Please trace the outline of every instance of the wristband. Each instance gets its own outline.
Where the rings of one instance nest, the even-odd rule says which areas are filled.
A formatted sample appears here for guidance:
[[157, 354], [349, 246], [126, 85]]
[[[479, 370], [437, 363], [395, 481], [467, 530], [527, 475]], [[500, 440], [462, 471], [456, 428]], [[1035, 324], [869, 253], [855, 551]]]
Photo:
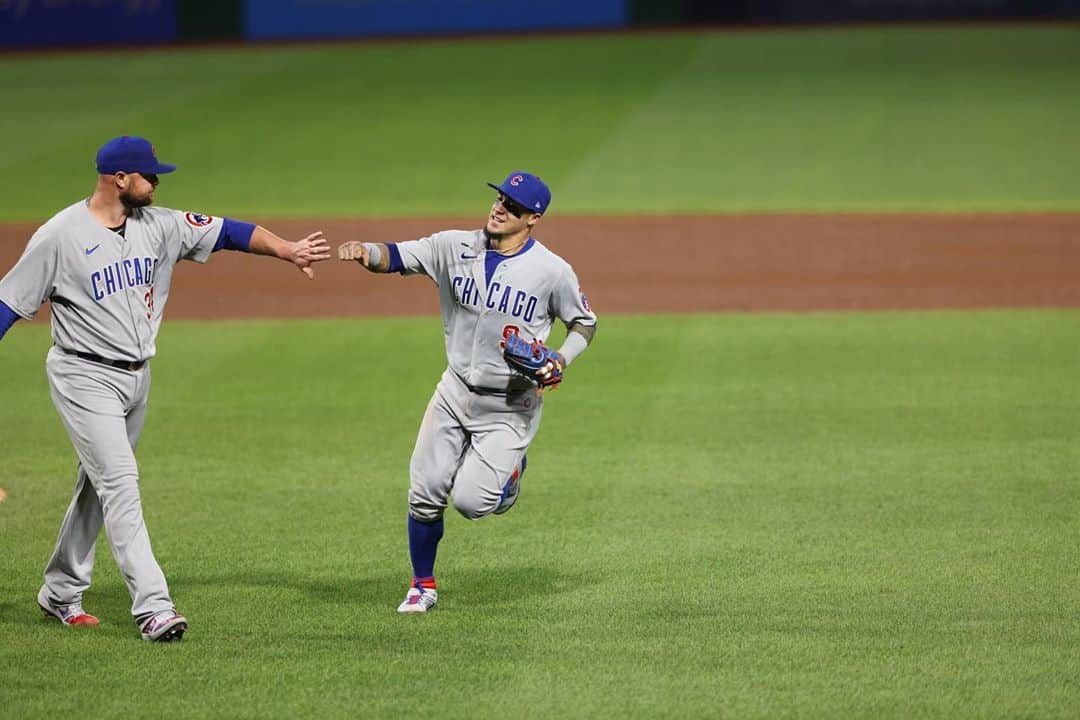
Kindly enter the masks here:
[[579, 333], [571, 331], [568, 334], [563, 344], [558, 351], [565, 360], [565, 365], [568, 367], [574, 359], [584, 351], [588, 347], [588, 342], [584, 336]]
[[381, 247], [377, 244], [371, 243], [364, 243], [364, 247], [367, 249], [369, 254], [368, 267], [373, 268], [379, 267], [382, 257]]

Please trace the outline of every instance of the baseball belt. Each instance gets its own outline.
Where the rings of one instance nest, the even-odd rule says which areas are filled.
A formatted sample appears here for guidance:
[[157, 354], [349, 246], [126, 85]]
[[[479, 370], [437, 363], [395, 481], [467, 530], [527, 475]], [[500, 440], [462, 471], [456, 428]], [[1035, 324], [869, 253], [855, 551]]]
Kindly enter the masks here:
[[64, 348], [58, 348], [66, 354], [76, 356], [82, 359], [113, 367], [130, 371], [136, 371], [142, 368], [146, 364], [145, 360], [139, 361], [113, 360], [105, 358], [98, 355]]

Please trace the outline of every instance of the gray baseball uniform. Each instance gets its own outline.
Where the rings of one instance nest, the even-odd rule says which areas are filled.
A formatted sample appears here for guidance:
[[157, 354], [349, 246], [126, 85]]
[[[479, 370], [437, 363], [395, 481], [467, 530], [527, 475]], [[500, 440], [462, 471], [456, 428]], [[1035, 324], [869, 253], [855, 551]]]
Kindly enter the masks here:
[[149, 206], [133, 210], [121, 233], [103, 227], [91, 214], [84, 200], [57, 213], [34, 234], [20, 260], [0, 282], [0, 300], [23, 318], [31, 319], [45, 300], [51, 300], [53, 344], [45, 363], [53, 401], [79, 457], [78, 482], [45, 573], [45, 589], [58, 604], [76, 603], [90, 583], [96, 539], [104, 522], [112, 551], [133, 599], [132, 612], [137, 617], [173, 608], [165, 578], [154, 556], [142, 513], [134, 453], [145, 418], [150, 381], [149, 367], [176, 263], [183, 259], [206, 262], [222, 230], [223, 219]]
[[555, 319], [592, 328], [597, 323], [570, 265], [531, 237], [515, 255], [505, 256], [488, 249], [485, 232], [452, 230], [417, 240], [389, 245], [391, 271], [428, 276], [438, 285], [448, 364], [424, 415], [411, 461], [409, 503], [412, 516], [425, 523], [442, 517], [452, 490], [454, 507], [468, 518], [478, 518], [495, 511], [511, 478], [516, 479], [523, 469], [524, 456], [539, 427], [543, 401], [531, 382], [513, 373], [503, 359], [499, 341], [511, 330], [525, 338], [546, 341]]

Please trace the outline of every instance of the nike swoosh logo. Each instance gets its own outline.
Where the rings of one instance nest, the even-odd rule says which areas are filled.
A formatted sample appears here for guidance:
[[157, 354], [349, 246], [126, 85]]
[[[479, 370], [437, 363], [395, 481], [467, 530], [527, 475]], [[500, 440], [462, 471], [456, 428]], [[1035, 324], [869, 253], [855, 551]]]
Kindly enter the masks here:
[[465, 253], [461, 253], [460, 258], [464, 260], [475, 259], [479, 256], [477, 255], [469, 255]]
[[85, 249], [85, 254], [88, 256], [92, 254], [100, 247], [100, 242], [99, 244], [94, 246], [95, 247]]

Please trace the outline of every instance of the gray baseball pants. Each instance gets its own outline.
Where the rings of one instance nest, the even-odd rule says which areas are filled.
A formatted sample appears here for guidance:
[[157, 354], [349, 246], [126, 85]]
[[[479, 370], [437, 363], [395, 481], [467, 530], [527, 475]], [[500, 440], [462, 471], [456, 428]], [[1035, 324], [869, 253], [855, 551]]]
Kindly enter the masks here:
[[412, 516], [422, 522], [430, 522], [442, 517], [452, 493], [454, 507], [466, 518], [477, 519], [493, 512], [499, 504], [505, 486], [537, 433], [541, 419], [543, 399], [532, 389], [507, 395], [485, 394], [472, 391], [449, 367], [444, 373], [429, 403], [422, 421], [410, 465], [409, 505]]
[[154, 556], [142, 512], [135, 452], [145, 418], [151, 377], [148, 363], [136, 372], [115, 368], [66, 354], [54, 347], [49, 352], [46, 364], [52, 399], [79, 458], [78, 478], [74, 494], [59, 531], [57, 542], [44, 574], [45, 587], [51, 597], [60, 604], [80, 602], [84, 591], [90, 586], [97, 538], [103, 525], [115, 559], [132, 597], [132, 614], [137, 617], [173, 608], [165, 577]]

